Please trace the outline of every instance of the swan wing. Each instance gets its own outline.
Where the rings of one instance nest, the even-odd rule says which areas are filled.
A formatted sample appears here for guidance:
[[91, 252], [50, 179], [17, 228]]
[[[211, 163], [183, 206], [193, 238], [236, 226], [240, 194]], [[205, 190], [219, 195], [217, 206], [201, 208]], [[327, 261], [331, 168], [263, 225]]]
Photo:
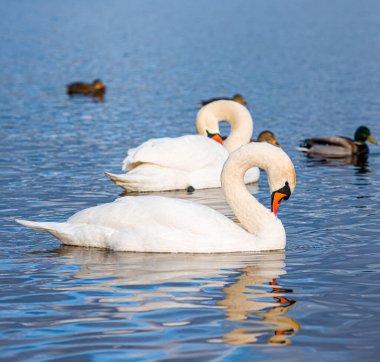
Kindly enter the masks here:
[[207, 234], [212, 228], [216, 228], [225, 232], [231, 227], [241, 229], [237, 225], [220, 213], [210, 207], [187, 200], [158, 196], [149, 195], [140, 197], [129, 196], [123, 197], [112, 202], [85, 209], [76, 213], [67, 220], [68, 223], [77, 224], [88, 224], [101, 226], [120, 231], [132, 227], [138, 227], [142, 229], [151, 229], [158, 225], [162, 225], [167, 228], [180, 230], [186, 233], [190, 232], [200, 234]]
[[71, 217], [65, 223], [33, 222], [18, 220], [19, 223], [37, 230], [46, 231], [59, 239], [65, 244], [81, 246], [90, 246], [122, 251], [153, 252], [181, 252], [200, 253], [246, 251], [255, 250], [255, 237], [245, 231], [228, 218], [209, 207], [186, 200], [167, 198], [156, 196], [142, 196], [138, 197], [124, 197], [113, 202], [82, 210]]
[[148, 140], [139, 146], [128, 151], [128, 156], [124, 159], [122, 169], [127, 171], [143, 164], [149, 164], [184, 171], [198, 170], [210, 165], [223, 164], [228, 156], [227, 150], [220, 144], [206, 137], [195, 135], [190, 135], [174, 138], [161, 138]]

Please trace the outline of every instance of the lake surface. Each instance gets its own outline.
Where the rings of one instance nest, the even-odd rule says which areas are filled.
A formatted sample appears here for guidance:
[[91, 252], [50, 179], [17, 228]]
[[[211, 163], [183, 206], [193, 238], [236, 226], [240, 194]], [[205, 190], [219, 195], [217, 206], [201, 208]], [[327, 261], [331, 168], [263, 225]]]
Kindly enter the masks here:
[[[375, 139], [380, 140], [380, 4], [377, 0], [261, 1], [54, 1], [0, 0], [0, 91], [1, 151], [0, 266], [0, 359], [8, 361], [126, 361], [211, 361], [281, 360], [286, 361], [378, 361], [380, 317], [379, 249], [380, 149], [373, 145], [367, 162], [361, 165], [307, 158], [296, 150], [300, 140], [309, 136], [352, 135], [359, 125], [368, 125]], [[287, 231], [287, 250], [254, 254], [186, 255], [123, 253], [75, 247], [63, 247], [50, 235], [30, 230], [14, 223], [15, 218], [62, 221], [80, 209], [111, 201], [124, 194], [102, 174], [104, 170], [118, 172], [127, 149], [153, 137], [174, 136], [193, 133], [198, 101], [212, 97], [241, 93], [246, 97], [255, 121], [255, 136], [264, 129], [272, 129], [298, 170], [295, 194], [278, 211]], [[100, 77], [109, 88], [104, 102], [66, 96], [64, 86], [73, 81], [90, 81]], [[205, 203], [232, 217], [221, 190], [204, 190], [188, 194], [184, 191], [163, 193]], [[259, 182], [249, 188], [262, 203], [269, 206], [270, 198], [264, 172]]]

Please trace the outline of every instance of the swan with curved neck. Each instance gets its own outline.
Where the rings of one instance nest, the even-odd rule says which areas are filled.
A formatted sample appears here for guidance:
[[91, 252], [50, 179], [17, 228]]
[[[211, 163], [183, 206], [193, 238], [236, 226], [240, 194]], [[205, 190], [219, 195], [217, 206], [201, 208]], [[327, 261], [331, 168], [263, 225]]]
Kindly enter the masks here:
[[[19, 223], [37, 230], [47, 231], [62, 241], [63, 244], [104, 248], [120, 251], [209, 253], [270, 250], [283, 249], [286, 243], [285, 231], [281, 222], [275, 215], [281, 202], [289, 198], [295, 187], [295, 172], [291, 160], [280, 148], [264, 143], [250, 143], [233, 152], [225, 164], [222, 176], [222, 185], [227, 201], [240, 221], [241, 226], [209, 207], [185, 200], [154, 196], [124, 197], [113, 202], [80, 211], [63, 223], [49, 222], [34, 222], [22, 220], [15, 220]], [[272, 200], [271, 205], [272, 211], [268, 210], [248, 192], [244, 183], [244, 173], [250, 168], [256, 166], [261, 167], [267, 172]]]
[[[126, 174], [117, 175], [106, 172], [105, 174], [114, 182], [129, 192], [160, 191], [180, 189], [199, 189], [221, 187], [220, 176], [223, 166], [230, 152], [249, 142], [253, 131], [253, 120], [248, 110], [244, 106], [232, 101], [222, 100], [211, 103], [204, 107], [197, 113], [196, 126], [199, 135], [191, 135], [174, 138], [166, 138], [152, 139], [135, 148], [129, 150], [122, 167]], [[220, 121], [228, 121], [231, 126], [231, 132], [228, 138], [223, 142], [220, 136], [219, 125]], [[259, 170], [255, 168], [246, 173], [245, 182], [249, 183], [257, 181], [259, 177]]]
[[247, 108], [240, 105], [235, 102], [225, 100], [221, 100], [210, 103], [204, 107], [198, 112], [196, 122], [196, 128], [199, 134], [204, 136], [208, 135], [207, 132], [212, 132], [209, 130], [216, 126], [219, 134], [219, 122], [225, 120], [230, 124], [231, 130], [229, 136], [223, 141], [223, 145], [230, 153], [245, 144], [249, 143], [251, 139], [253, 131], [253, 120]]

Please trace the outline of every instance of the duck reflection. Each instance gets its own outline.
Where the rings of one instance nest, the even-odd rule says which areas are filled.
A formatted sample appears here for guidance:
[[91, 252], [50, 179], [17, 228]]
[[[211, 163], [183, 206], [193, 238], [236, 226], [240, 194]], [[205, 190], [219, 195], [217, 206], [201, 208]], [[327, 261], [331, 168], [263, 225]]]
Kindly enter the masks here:
[[52, 258], [60, 255], [60, 262], [67, 264], [75, 264], [79, 266], [72, 281], [58, 288], [68, 291], [85, 292], [86, 296], [95, 290], [97, 295], [101, 295], [97, 302], [114, 308], [110, 318], [144, 319], [144, 312], [174, 310], [173, 313], [162, 312], [166, 319], [162, 327], [184, 325], [193, 323], [187, 313], [180, 313], [178, 309], [192, 309], [195, 316], [196, 310], [219, 309], [223, 310], [230, 329], [223, 337], [208, 342], [226, 343], [234, 345], [285, 345], [291, 343], [289, 338], [301, 328], [296, 321], [286, 315], [288, 310], [297, 303], [288, 296], [294, 291], [282, 287], [279, 281], [280, 276], [286, 274], [284, 261], [285, 255], [284, 251], [255, 254], [160, 254], [115, 252], [75, 247], [64, 246], [50, 254]]
[[368, 154], [356, 155], [350, 155], [342, 157], [327, 157], [319, 155], [307, 154], [304, 156], [306, 156], [312, 165], [320, 166], [337, 167], [341, 167], [346, 165], [350, 165], [354, 166], [357, 173], [368, 173], [372, 171], [368, 167]]

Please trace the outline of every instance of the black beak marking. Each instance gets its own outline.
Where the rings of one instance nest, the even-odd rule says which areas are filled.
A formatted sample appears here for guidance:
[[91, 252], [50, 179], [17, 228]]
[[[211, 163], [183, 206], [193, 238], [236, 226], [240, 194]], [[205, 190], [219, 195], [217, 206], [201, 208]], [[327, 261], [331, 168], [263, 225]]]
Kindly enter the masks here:
[[[288, 181], [286, 181], [284, 187], [281, 188], [273, 192], [271, 196], [271, 206], [274, 206], [273, 205], [273, 203], [274, 195], [277, 193], [281, 193], [287, 195], [283, 197], [280, 202], [281, 202], [284, 200], [288, 200], [291, 195], [291, 193]], [[272, 213], [273, 211], [272, 207], [271, 208]]]

